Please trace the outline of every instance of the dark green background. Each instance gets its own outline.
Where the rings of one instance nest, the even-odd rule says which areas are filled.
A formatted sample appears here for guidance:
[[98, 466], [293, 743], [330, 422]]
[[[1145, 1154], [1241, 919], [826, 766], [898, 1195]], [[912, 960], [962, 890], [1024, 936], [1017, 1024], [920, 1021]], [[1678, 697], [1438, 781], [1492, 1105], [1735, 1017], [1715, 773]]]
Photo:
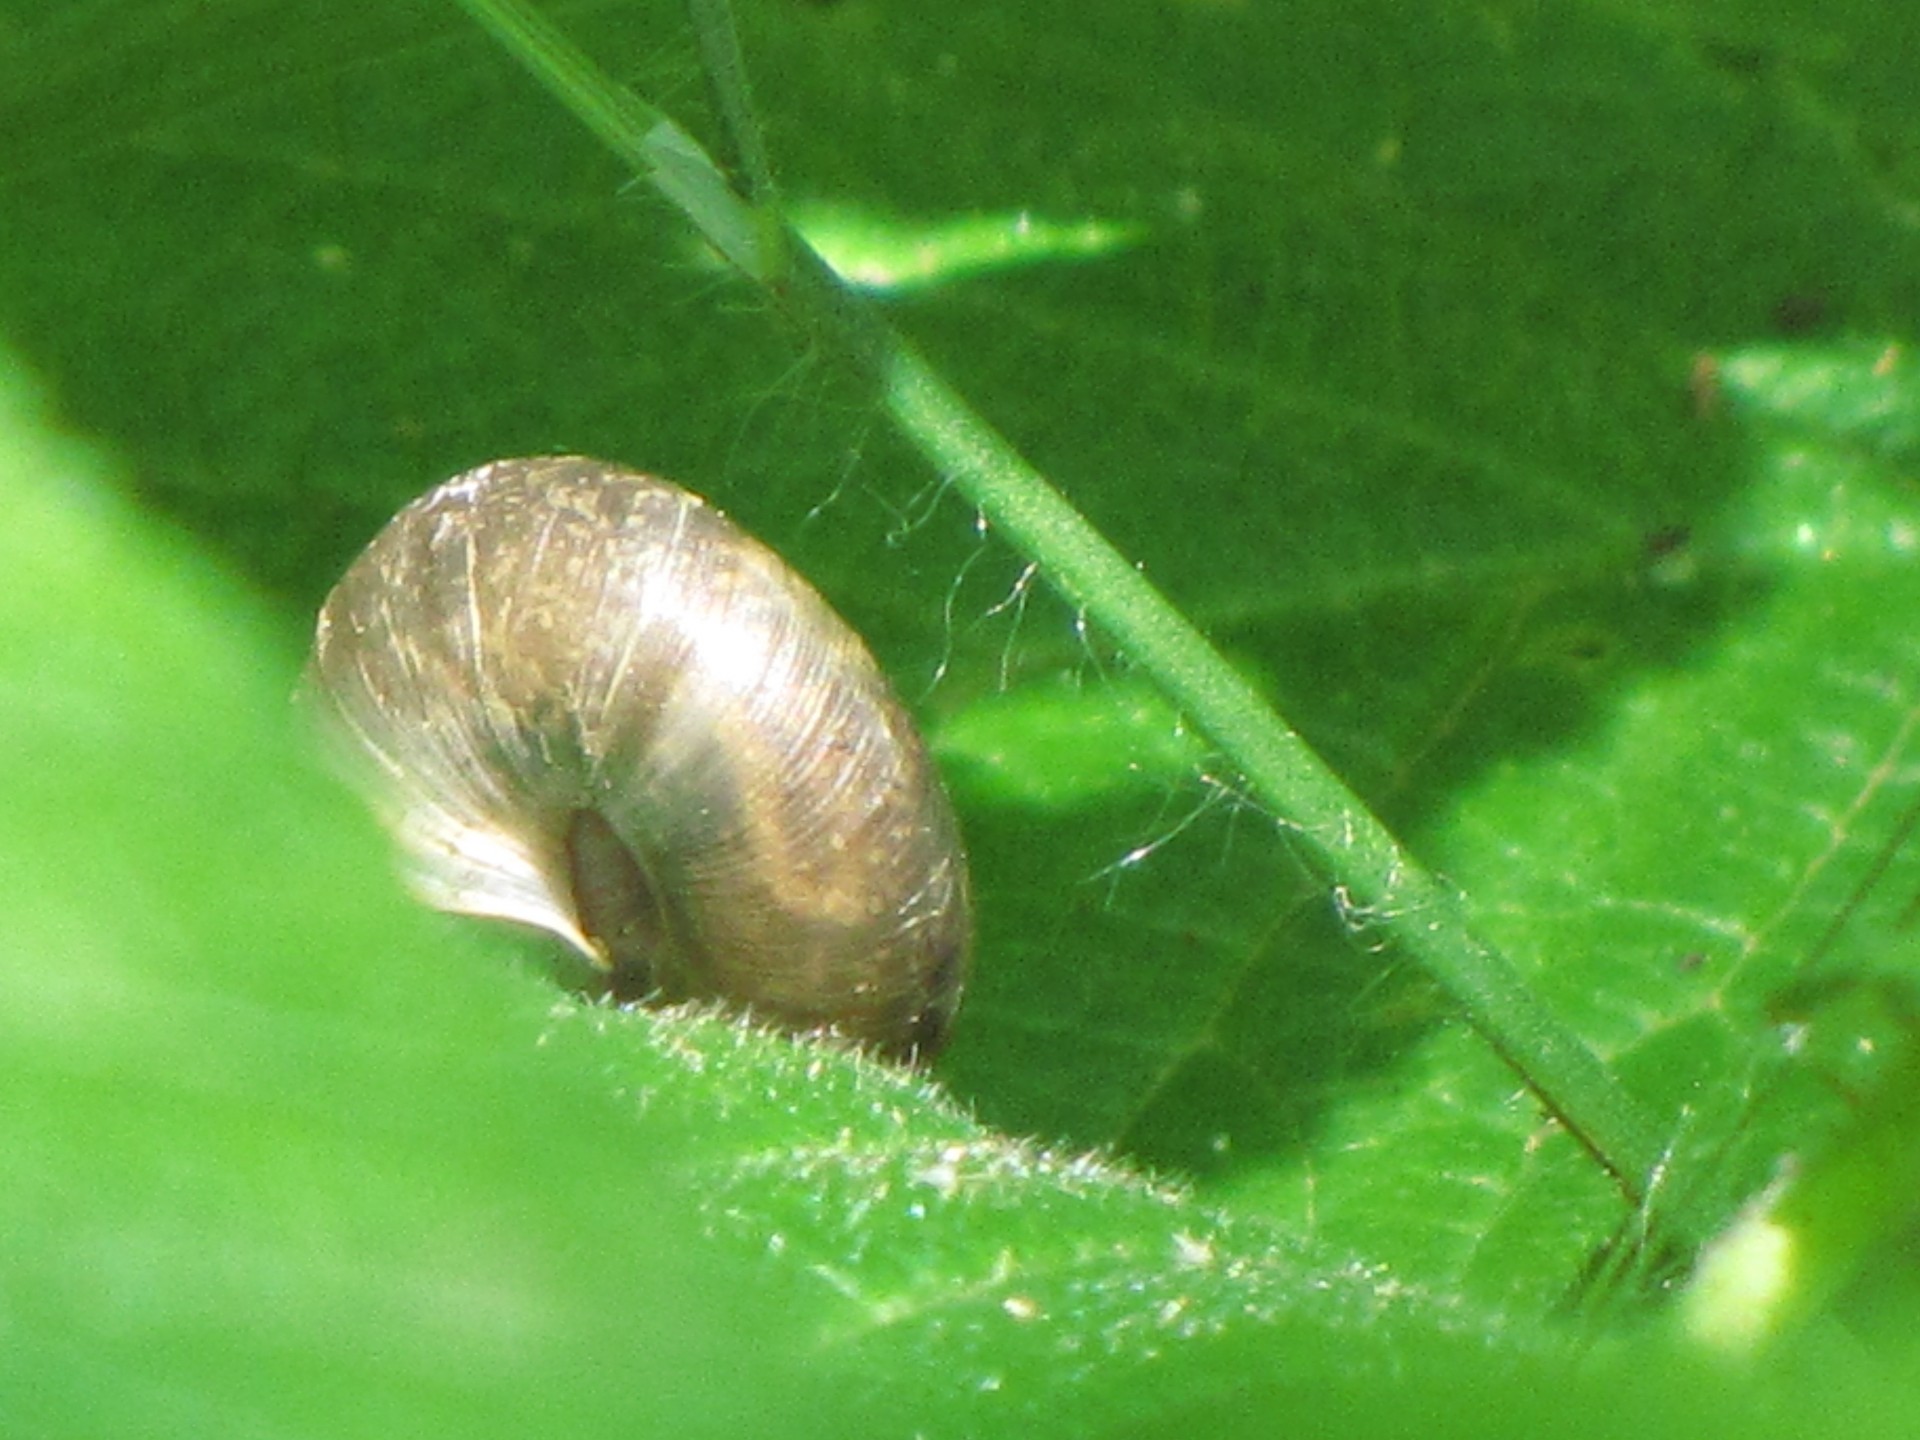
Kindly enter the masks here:
[[[1631, 1259], [1636, 1212], [1427, 985], [1292, 864], [1284, 819], [1263, 813], [900, 440], [805, 323], [736, 281], [453, 6], [228, 4], [21, 3], [0, 24], [0, 561], [0, 879], [4, 879], [0, 1262], [26, 1334], [3, 1390], [47, 1433], [565, 1431], [821, 1414], [849, 1427], [1073, 1432], [1171, 1408], [1296, 1407], [1377, 1425], [1425, 1412], [1424, 1376], [1473, 1372], [1500, 1409], [1566, 1381], [1563, 1343], [1647, 1325], [1660, 1369], [1680, 1363], [1647, 1295], [1670, 1255]], [[798, 200], [856, 205], [899, 232], [969, 214], [1123, 221], [1141, 238], [1097, 259], [1033, 255], [877, 303], [1249, 674], [1420, 854], [1466, 890], [1482, 928], [1671, 1129], [1673, 1183], [1724, 1217], [1794, 1162], [1819, 1180], [1794, 1222], [1827, 1239], [1795, 1292], [1820, 1318], [1766, 1370], [1868, 1427], [1910, 1340], [1826, 1364], [1827, 1327], [1910, 1333], [1907, 1290], [1842, 1291], [1862, 1263], [1898, 1282], [1913, 1045], [1916, 601], [1920, 160], [1919, 19], [1892, 5], [1063, 3], [925, 7], [746, 3], [742, 34], [783, 187]], [[940, 1079], [969, 1115], [881, 1073], [711, 1026], [566, 1011], [498, 942], [411, 913], [359, 815], [310, 769], [286, 706], [315, 604], [354, 550], [406, 497], [482, 458], [563, 449], [609, 455], [706, 492], [810, 575], [872, 640], [941, 750], [971, 840], [983, 923], [975, 986]], [[706, 84], [677, 5], [556, 5], [552, 12], [609, 71], [709, 139]], [[1751, 1420], [1698, 1388], [1648, 1394], [1637, 1423]], [[1071, 1158], [1091, 1145], [1195, 1187], [1175, 1191]]]

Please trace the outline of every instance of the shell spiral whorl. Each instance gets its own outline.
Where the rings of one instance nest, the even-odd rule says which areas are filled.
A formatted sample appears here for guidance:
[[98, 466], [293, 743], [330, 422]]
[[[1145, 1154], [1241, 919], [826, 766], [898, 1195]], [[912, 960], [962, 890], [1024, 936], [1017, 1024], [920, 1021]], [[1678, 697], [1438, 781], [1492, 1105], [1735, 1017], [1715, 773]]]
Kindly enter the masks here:
[[498, 460], [454, 478], [406, 506], [354, 562], [320, 611], [310, 685], [346, 740], [350, 763], [401, 842], [415, 890], [438, 908], [529, 923], [560, 935], [589, 958], [618, 998], [725, 1000], [793, 1030], [831, 1029], [880, 1053], [903, 1059], [930, 1056], [944, 1041], [963, 983], [971, 928], [965, 861], [951, 808], [917, 732], [858, 636], [783, 561], [697, 497], [667, 482], [583, 457]]

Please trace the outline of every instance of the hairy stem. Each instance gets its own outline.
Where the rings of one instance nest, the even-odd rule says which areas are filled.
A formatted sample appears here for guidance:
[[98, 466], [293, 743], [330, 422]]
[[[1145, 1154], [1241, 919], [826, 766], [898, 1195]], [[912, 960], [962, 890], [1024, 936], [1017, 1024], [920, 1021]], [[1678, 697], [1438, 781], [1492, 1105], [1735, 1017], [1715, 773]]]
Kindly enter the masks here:
[[[727, 188], [721, 197], [687, 183], [687, 174], [720, 173], [677, 126], [612, 83], [520, 0], [460, 0], [582, 121], [656, 182], [714, 245], [867, 371], [894, 422], [1006, 539], [1038, 563], [1047, 578], [1157, 681], [1295, 836], [1300, 849], [1350, 910], [1361, 910], [1452, 994], [1474, 1027], [1615, 1177], [1632, 1202], [1643, 1203], [1662, 1162], [1662, 1138], [1646, 1114], [1581, 1038], [1551, 1014], [1512, 965], [1472, 933], [1461, 896], [1420, 864], [1180, 612], [924, 361], [912, 346], [839, 282], [797, 237], [785, 233], [779, 253], [761, 237], [773, 213], [764, 147], [754, 121], [726, 0], [690, 0], [732, 149], [739, 157], [754, 199]], [[653, 140], [665, 127], [685, 151], [663, 178]]]

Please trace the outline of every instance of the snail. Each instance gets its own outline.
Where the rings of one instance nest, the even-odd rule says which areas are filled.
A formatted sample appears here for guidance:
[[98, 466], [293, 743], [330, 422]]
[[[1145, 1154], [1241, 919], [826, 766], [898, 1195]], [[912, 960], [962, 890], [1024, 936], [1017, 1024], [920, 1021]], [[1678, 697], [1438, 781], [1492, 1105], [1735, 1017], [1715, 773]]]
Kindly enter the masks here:
[[802, 578], [703, 500], [669, 482], [581, 456], [497, 460], [451, 479], [409, 504], [380, 532], [333, 589], [319, 614], [307, 685], [356, 778], [397, 837], [414, 891], [441, 910], [513, 920], [554, 933], [587, 958], [595, 990], [621, 1000], [725, 1002], [789, 1030], [835, 1032], [875, 1053], [909, 1062], [928, 1058], [943, 1044], [962, 990], [971, 927], [966, 864], [950, 803], [918, 733], [862, 641]]

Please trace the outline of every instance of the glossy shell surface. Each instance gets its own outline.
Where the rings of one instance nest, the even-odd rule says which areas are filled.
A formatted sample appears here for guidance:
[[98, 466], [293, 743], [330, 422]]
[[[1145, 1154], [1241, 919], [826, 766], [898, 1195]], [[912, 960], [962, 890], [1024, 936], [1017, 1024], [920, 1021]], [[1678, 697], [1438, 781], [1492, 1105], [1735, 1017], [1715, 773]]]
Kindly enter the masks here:
[[927, 1057], [944, 1041], [963, 983], [971, 929], [965, 863], [952, 810], [915, 728], [860, 639], [786, 563], [696, 496], [668, 482], [579, 456], [495, 461], [445, 483], [404, 509], [355, 561], [319, 615], [309, 683], [352, 769], [400, 840], [415, 889], [435, 907], [538, 925], [576, 946], [620, 998], [724, 1000], [794, 1030], [830, 1029], [887, 1056]]

